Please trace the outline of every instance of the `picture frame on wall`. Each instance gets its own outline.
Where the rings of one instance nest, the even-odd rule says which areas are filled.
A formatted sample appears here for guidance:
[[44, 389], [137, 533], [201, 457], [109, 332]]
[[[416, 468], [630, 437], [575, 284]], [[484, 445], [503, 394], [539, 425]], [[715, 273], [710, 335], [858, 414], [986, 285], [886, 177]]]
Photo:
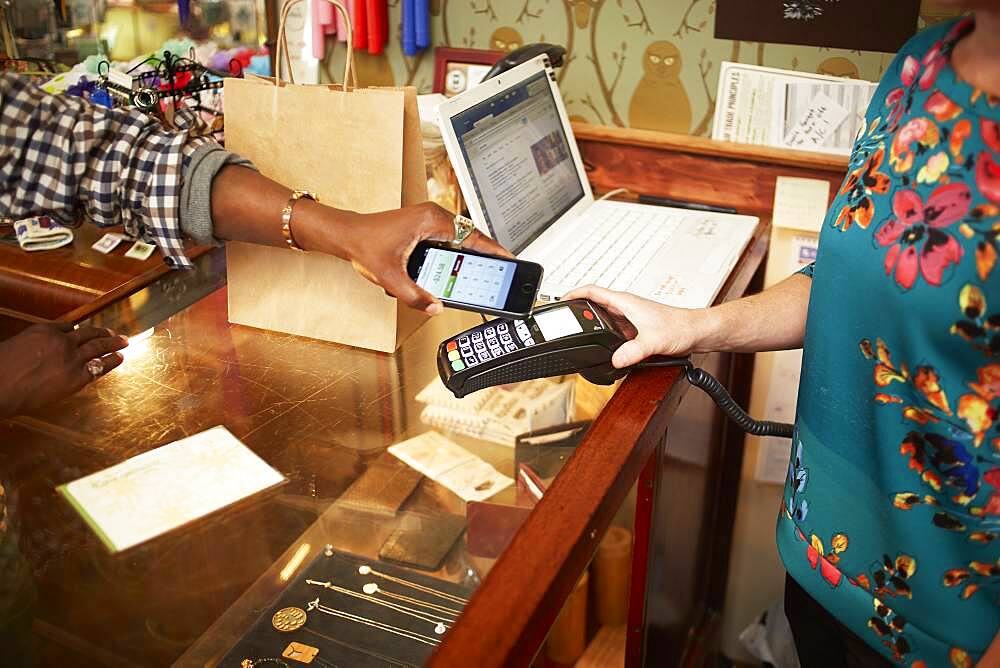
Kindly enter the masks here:
[[446, 97], [453, 97], [477, 85], [489, 70], [505, 53], [500, 51], [462, 48], [436, 47], [433, 87], [433, 92], [442, 94]]

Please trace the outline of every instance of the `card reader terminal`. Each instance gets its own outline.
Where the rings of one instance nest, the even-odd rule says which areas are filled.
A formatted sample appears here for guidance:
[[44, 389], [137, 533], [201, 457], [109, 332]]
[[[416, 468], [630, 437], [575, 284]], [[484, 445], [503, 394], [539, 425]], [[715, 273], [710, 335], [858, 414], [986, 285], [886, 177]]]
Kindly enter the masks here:
[[746, 432], [758, 436], [793, 438], [794, 424], [754, 420], [739, 405], [720, 382], [704, 370], [694, 366], [689, 358], [652, 357], [631, 368], [615, 369], [611, 363], [612, 355], [626, 340], [603, 309], [583, 299], [558, 302], [538, 308], [526, 319], [497, 319], [470, 329], [442, 343], [438, 351], [439, 374], [446, 387], [458, 398], [491, 386], [572, 373], [578, 373], [591, 383], [608, 385], [637, 367], [680, 367], [690, 384], [706, 391], [727, 416]]
[[585, 379], [596, 384], [610, 384], [627, 373], [625, 369], [615, 369], [611, 363], [612, 354], [626, 340], [615, 328], [604, 310], [584, 299], [579, 299], [543, 306], [524, 319], [496, 319], [468, 330], [440, 344], [438, 355], [438, 368], [444, 384], [459, 398], [490, 386], [571, 373], [580, 373]]

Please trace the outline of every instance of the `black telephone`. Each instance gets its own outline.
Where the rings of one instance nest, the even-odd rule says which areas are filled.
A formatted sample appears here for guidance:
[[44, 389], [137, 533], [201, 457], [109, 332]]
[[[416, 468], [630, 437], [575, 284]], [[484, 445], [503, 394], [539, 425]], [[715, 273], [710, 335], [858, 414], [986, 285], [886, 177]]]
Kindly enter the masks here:
[[437, 364], [440, 376], [446, 387], [458, 398], [491, 386], [572, 373], [578, 373], [591, 383], [607, 385], [624, 376], [633, 368], [675, 366], [682, 367], [690, 383], [706, 391], [727, 415], [746, 431], [754, 435], [792, 437], [792, 425], [754, 420], [744, 412], [717, 379], [692, 364], [689, 358], [652, 358], [631, 368], [615, 369], [611, 361], [614, 351], [627, 340], [603, 309], [585, 299], [558, 302], [540, 307], [524, 319], [499, 318], [471, 328], [439, 344]]
[[531, 43], [523, 46], [501, 57], [486, 74], [481, 81], [485, 81], [497, 75], [507, 71], [542, 54], [548, 55], [552, 67], [561, 67], [566, 53], [565, 47], [548, 43]]

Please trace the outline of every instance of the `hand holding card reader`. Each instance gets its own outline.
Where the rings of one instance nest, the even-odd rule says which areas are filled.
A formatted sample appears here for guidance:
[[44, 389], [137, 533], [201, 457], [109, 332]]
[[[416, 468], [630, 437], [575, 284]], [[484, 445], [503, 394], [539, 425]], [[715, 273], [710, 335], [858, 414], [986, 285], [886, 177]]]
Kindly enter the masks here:
[[601, 308], [583, 299], [557, 303], [540, 308], [524, 319], [497, 319], [475, 327], [441, 344], [438, 357], [439, 372], [446, 386], [459, 398], [490, 386], [570, 373], [580, 373], [589, 381], [598, 384], [609, 384], [626, 374], [627, 370], [615, 369], [611, 364], [611, 355], [625, 340], [613, 327], [609, 318]]
[[632, 368], [615, 369], [611, 361], [613, 352], [627, 340], [603, 309], [587, 300], [578, 299], [542, 306], [524, 319], [499, 318], [477, 326], [443, 342], [439, 347], [437, 363], [440, 376], [446, 387], [458, 398], [492, 386], [573, 373], [578, 373], [591, 383], [607, 385], [624, 376], [634, 368], [661, 366], [682, 367], [689, 382], [707, 392], [726, 414], [748, 433], [761, 436], [791, 437], [793, 425], [753, 420], [744, 412], [717, 379], [692, 364], [689, 358], [652, 358]]

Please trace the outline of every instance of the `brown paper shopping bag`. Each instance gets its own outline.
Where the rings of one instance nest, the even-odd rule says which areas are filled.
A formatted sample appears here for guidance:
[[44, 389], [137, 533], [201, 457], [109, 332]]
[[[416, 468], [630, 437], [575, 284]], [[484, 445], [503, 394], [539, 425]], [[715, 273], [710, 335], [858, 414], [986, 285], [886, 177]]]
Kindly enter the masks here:
[[[348, 88], [354, 70], [350, 36], [347, 41], [348, 54], [343, 85], [297, 85], [277, 79], [226, 79], [224, 89], [227, 148], [252, 160], [260, 172], [288, 187], [316, 193], [323, 204], [366, 213], [393, 209], [427, 200], [423, 152], [415, 88]], [[382, 289], [358, 275], [350, 263], [328, 255], [231, 242], [227, 247], [229, 311], [230, 322], [331, 341], [391, 353], [424, 321], [425, 316], [387, 296]], [[303, 0], [288, 0], [283, 9], [275, 62], [280, 64], [284, 45], [284, 20], [291, 6]], [[339, 12], [346, 13], [341, 3], [330, 0]], [[275, 225], [281, 224], [275, 211]]]

